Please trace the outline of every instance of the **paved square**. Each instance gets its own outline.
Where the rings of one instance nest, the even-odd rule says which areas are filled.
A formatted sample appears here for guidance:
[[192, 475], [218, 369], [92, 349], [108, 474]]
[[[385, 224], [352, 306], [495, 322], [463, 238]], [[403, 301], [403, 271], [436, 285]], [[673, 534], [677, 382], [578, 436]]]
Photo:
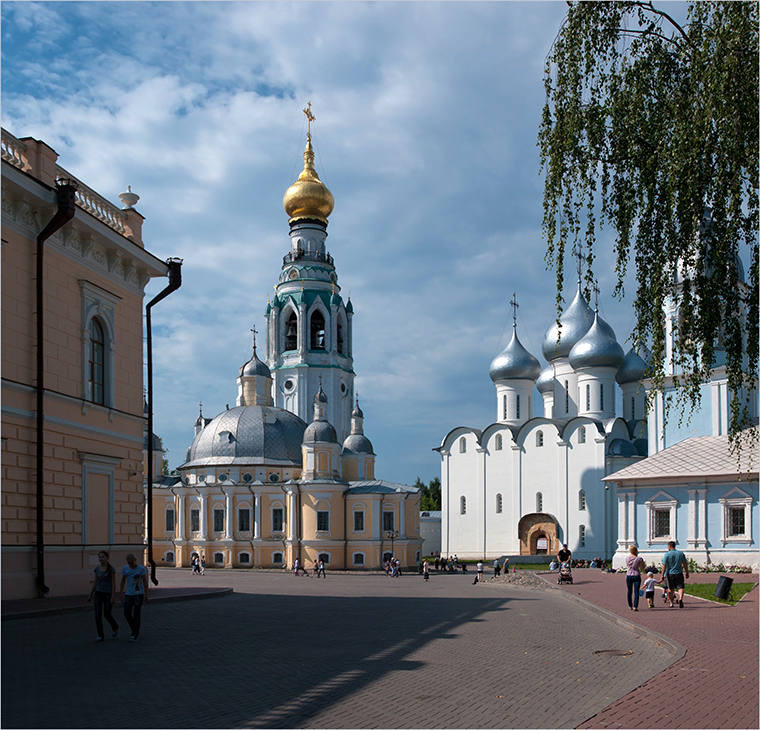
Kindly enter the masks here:
[[192, 577], [188, 571], [160, 569], [161, 586], [202, 585], [234, 586], [235, 594], [209, 600], [148, 604], [143, 610], [143, 632], [138, 643], [128, 643], [120, 606], [115, 613], [123, 628], [119, 640], [94, 643], [94, 621], [88, 612], [3, 622], [2, 727], [332, 727], [383, 728], [574, 727], [669, 665], [675, 659], [671, 648], [573, 601], [555, 589], [539, 590], [487, 583], [475, 586], [467, 575], [433, 575], [428, 584], [415, 574], [396, 579], [378, 575], [328, 574], [326, 581], [274, 572], [208, 571], [205, 577]]

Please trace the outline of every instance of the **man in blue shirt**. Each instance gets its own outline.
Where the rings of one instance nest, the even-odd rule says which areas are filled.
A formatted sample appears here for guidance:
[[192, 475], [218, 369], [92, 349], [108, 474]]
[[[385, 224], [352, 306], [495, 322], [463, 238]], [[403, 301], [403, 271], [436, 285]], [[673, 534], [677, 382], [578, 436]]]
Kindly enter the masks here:
[[661, 570], [662, 574], [670, 593], [670, 606], [673, 607], [674, 594], [677, 590], [679, 608], [683, 608], [684, 578], [684, 573], [687, 580], [689, 576], [688, 565], [684, 553], [676, 549], [676, 545], [675, 541], [668, 541], [668, 549], [663, 558], [661, 566]]
[[124, 613], [131, 630], [129, 641], [136, 641], [139, 635], [141, 619], [141, 609], [144, 601], [148, 602], [148, 592], [147, 571], [145, 567], [137, 564], [134, 554], [128, 554], [126, 559], [128, 564], [123, 567], [120, 589], [123, 595]]

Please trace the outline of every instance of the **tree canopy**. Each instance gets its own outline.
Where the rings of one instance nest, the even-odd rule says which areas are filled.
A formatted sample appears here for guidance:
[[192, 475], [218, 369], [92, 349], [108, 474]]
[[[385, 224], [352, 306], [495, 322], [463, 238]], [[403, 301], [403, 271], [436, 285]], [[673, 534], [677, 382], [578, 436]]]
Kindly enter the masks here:
[[437, 477], [433, 478], [427, 485], [418, 476], [414, 485], [421, 491], [420, 498], [420, 511], [441, 510], [441, 490], [440, 479]]
[[[615, 297], [624, 297], [623, 283], [629, 266], [635, 265], [634, 344], [651, 350], [650, 372], [655, 393], [673, 382], [680, 405], [698, 405], [701, 385], [724, 357], [729, 388], [733, 394], [729, 432], [733, 446], [749, 423], [748, 402], [758, 381], [758, 2], [690, 2], [681, 22], [650, 2], [568, 2], [569, 11], [547, 57], [545, 72], [546, 102], [538, 134], [545, 181], [543, 230], [547, 241], [547, 264], [555, 269], [559, 310], [566, 250], [582, 248], [586, 261], [585, 286], [593, 286], [598, 234], [604, 225], [613, 229], [617, 280]], [[663, 305], [679, 283], [679, 315], [673, 336], [676, 377], [666, 378], [666, 334]], [[748, 261], [746, 283], [742, 283], [741, 257]]]

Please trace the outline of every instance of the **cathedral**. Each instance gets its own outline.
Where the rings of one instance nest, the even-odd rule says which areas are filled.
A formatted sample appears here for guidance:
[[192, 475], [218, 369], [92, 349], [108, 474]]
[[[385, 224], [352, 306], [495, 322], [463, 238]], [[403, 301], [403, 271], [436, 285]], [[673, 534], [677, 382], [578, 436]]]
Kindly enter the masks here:
[[194, 553], [205, 558], [208, 565], [223, 567], [280, 567], [322, 560], [328, 568], [349, 569], [378, 568], [393, 555], [404, 565], [416, 565], [420, 561], [419, 489], [374, 478], [375, 455], [371, 441], [364, 434], [364, 414], [354, 393], [352, 303], [342, 299], [333, 257], [326, 251], [327, 226], [334, 198], [315, 170], [310, 125], [314, 120], [310, 106], [304, 110], [309, 124], [302, 172], [284, 194], [283, 205], [289, 219], [290, 249], [284, 257], [273, 299], [266, 306], [266, 345], [262, 360], [257, 350], [255, 328], [252, 357], [237, 371], [237, 404], [210, 419], [199, 413], [185, 461], [178, 469], [180, 477], [153, 486], [153, 542], [157, 562], [168, 565], [188, 565]]

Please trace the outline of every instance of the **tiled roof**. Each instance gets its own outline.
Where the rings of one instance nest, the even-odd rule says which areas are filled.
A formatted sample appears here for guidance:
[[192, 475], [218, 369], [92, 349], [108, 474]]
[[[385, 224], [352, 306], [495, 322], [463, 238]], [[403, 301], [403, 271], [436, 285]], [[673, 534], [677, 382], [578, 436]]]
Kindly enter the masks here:
[[604, 478], [604, 481], [620, 482], [627, 480], [643, 480], [678, 477], [731, 476], [742, 474], [746, 478], [757, 479], [759, 465], [757, 444], [753, 441], [749, 442], [753, 448], [744, 447], [740, 457], [729, 452], [728, 436], [706, 436], [686, 439], [653, 455]]
[[382, 480], [364, 480], [360, 481], [354, 481], [350, 482], [350, 488], [346, 491], [351, 494], [374, 493], [418, 493], [419, 489], [407, 485], [389, 482]]

